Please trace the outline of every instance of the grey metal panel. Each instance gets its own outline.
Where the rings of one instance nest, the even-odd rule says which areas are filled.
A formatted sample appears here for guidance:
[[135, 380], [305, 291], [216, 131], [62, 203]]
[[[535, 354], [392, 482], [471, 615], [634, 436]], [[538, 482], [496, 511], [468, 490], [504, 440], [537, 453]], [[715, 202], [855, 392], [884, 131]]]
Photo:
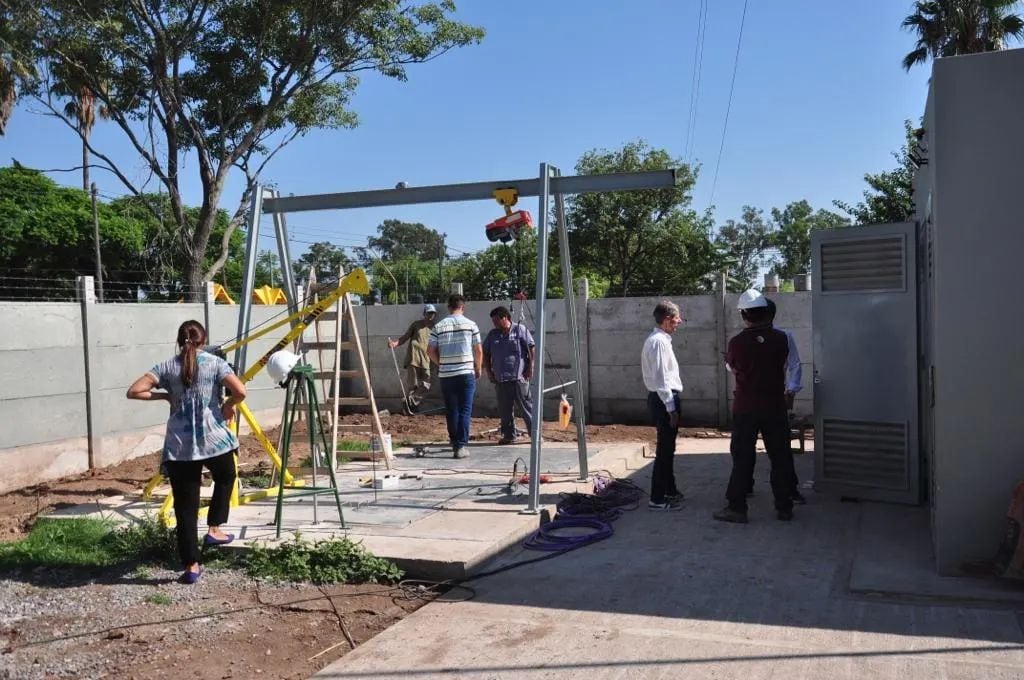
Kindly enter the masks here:
[[813, 369], [816, 452], [816, 486], [824, 490], [866, 499], [915, 504], [920, 502], [920, 461], [918, 445], [918, 363], [916, 251], [916, 227], [912, 222], [816, 232], [812, 235], [813, 269]]
[[[429, 203], [493, 200], [493, 191], [502, 188], [516, 188], [520, 197], [541, 195], [542, 181], [536, 177], [522, 179], [427, 186], [314, 195], [267, 198], [263, 200], [262, 211], [266, 213], [281, 213], [307, 211], [407, 205]], [[676, 169], [658, 171], [613, 173], [597, 175], [554, 177], [550, 178], [550, 190], [552, 194], [568, 194], [666, 188], [673, 187], [677, 182]]]

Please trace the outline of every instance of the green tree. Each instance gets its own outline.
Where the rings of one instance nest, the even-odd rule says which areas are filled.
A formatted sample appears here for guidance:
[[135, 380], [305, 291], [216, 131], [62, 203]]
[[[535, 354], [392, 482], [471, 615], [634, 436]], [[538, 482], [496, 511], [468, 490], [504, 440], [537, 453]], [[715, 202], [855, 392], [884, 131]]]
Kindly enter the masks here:
[[761, 269], [768, 261], [767, 251], [772, 245], [771, 225], [766, 222], [762, 210], [749, 206], [743, 206], [741, 220], [729, 220], [716, 231], [715, 243], [726, 262], [730, 276], [729, 289], [734, 292], [745, 290], [756, 280]]
[[[196, 294], [185, 282], [184, 272], [188, 264], [188, 258], [174, 224], [165, 217], [171, 213], [171, 203], [166, 194], [143, 194], [116, 199], [109, 204], [111, 210], [125, 219], [141, 224], [143, 229], [144, 243], [135, 269], [139, 270], [137, 276], [147, 296], [151, 298], [176, 300]], [[216, 279], [234, 296], [240, 294], [244, 256], [244, 234], [232, 228], [230, 219], [225, 210], [218, 210], [211, 233], [211, 239], [227, 242], [228, 256]], [[195, 220], [200, 209], [187, 205], [183, 210], [187, 219]], [[214, 256], [209, 252], [203, 264], [208, 268]], [[101, 230], [105, 226], [101, 218]]]
[[317, 242], [310, 245], [306, 253], [302, 254], [293, 264], [295, 275], [299, 278], [308, 279], [310, 271], [315, 271], [317, 280], [321, 282], [336, 279], [342, 267], [347, 271], [351, 266], [351, 260], [345, 253], [343, 249], [329, 242]]
[[[20, 167], [0, 167], [0, 271], [14, 272], [10, 277], [0, 280], [0, 292], [9, 297], [72, 296], [75, 274], [95, 274], [93, 222], [90, 196], [85, 192], [60, 186], [38, 171]], [[140, 255], [145, 245], [145, 223], [124, 217], [107, 204], [99, 204], [98, 209], [101, 226], [101, 244], [104, 278], [116, 282], [105, 290], [105, 299], [135, 299], [135, 284], [140, 283]]]
[[811, 268], [811, 235], [814, 231], [844, 227], [849, 225], [849, 220], [835, 213], [822, 209], [815, 211], [805, 199], [788, 204], [782, 211], [774, 207], [771, 212], [774, 225], [771, 242], [778, 250], [779, 256], [773, 263], [773, 269], [782, 279], [789, 279], [799, 274], [809, 272]]
[[281, 282], [280, 271], [277, 265], [277, 255], [271, 251], [263, 251], [258, 254], [256, 263], [254, 284], [257, 286], [268, 285], [272, 287], [278, 286]]
[[898, 164], [893, 170], [874, 174], [865, 174], [864, 179], [869, 188], [863, 194], [863, 201], [855, 205], [840, 201], [833, 201], [834, 205], [850, 216], [855, 224], [862, 225], [896, 223], [913, 220], [915, 215], [913, 184], [917, 166], [915, 159], [920, 155], [918, 134], [909, 121], [904, 121], [906, 142], [899, 152], [892, 153]]
[[383, 260], [390, 261], [411, 257], [436, 261], [443, 245], [443, 238], [441, 234], [420, 223], [410, 223], [392, 219], [383, 221], [377, 228], [378, 236], [368, 238], [368, 247], [357, 249], [361, 257], [371, 257], [368, 251], [372, 251]]
[[567, 222], [574, 265], [598, 274], [610, 283], [610, 294], [626, 296], [632, 291], [669, 293], [697, 290], [703, 287], [709, 274], [718, 264], [710, 241], [708, 223], [689, 208], [696, 175], [691, 167], [672, 157], [665, 149], [653, 149], [644, 141], [630, 142], [617, 150], [592, 150], [582, 156], [576, 166], [576, 173], [580, 175], [619, 172], [660, 170], [677, 167], [679, 182], [674, 188], [627, 192], [578, 194], [567, 199]]
[[[231, 233], [243, 221], [250, 194], [267, 163], [288, 143], [311, 130], [349, 128], [358, 122], [349, 105], [360, 71], [372, 71], [404, 81], [408, 65], [429, 61], [451, 49], [480, 41], [484, 30], [452, 20], [453, 1], [415, 3], [399, 0], [252, 2], [248, 0], [120, 2], [65, 0], [7, 0], [4, 4], [9, 31], [20, 43], [27, 42], [40, 76], [21, 78], [18, 86], [81, 137], [89, 152], [133, 193], [141, 195], [146, 188], [135, 179], [135, 157], [122, 166], [94, 144], [60, 106], [55, 74], [73, 74], [76, 85], [88, 88], [109, 112], [112, 122], [128, 141], [151, 177], [163, 185], [172, 210], [163, 218], [174, 226], [186, 258], [185, 278], [190, 290], [198, 291], [200, 282], [218, 272], [229, 256]], [[228, 175], [236, 170], [244, 174], [246, 187], [220, 244], [219, 255], [210, 262], [207, 255]], [[196, 213], [186, 211], [181, 192], [182, 159], [186, 154], [195, 159], [203, 199]]]
[[[463, 255], [450, 261], [446, 270], [446, 280], [462, 283], [465, 293], [473, 299], [498, 300], [510, 300], [517, 292], [523, 292], [529, 297], [534, 297], [536, 290], [536, 266], [537, 238], [535, 232], [531, 231], [523, 234], [519, 239], [506, 244], [495, 244], [475, 253]], [[556, 294], [553, 285], [560, 291], [561, 280], [559, 272], [553, 266], [549, 269], [548, 292], [552, 295]], [[550, 251], [552, 266], [557, 262], [557, 254]]]
[[904, 57], [902, 65], [907, 70], [918, 64], [926, 64], [929, 59], [1005, 49], [1010, 38], [1024, 39], [1024, 19], [1011, 11], [1019, 4], [1018, 0], [918, 0], [913, 7], [914, 12], [903, 20], [902, 27], [917, 34], [916, 48]]

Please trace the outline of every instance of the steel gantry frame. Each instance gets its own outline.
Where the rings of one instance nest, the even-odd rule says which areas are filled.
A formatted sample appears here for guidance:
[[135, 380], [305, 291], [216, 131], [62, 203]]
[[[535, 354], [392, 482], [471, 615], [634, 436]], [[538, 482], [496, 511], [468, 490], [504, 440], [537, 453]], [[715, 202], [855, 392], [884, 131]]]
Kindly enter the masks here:
[[[531, 388], [536, 397], [537, 411], [531, 442], [528, 503], [524, 513], [539, 513], [539, 494], [546, 348], [546, 296], [548, 273], [548, 240], [551, 209], [553, 202], [565, 296], [566, 314], [571, 345], [570, 352], [576, 399], [575, 410], [580, 481], [589, 477], [585, 430], [586, 412], [580, 363], [580, 342], [563, 197], [567, 194], [594, 193], [670, 188], [677, 185], [677, 169], [578, 176], [562, 176], [558, 167], [541, 162], [538, 177], [501, 181], [495, 181], [282, 197], [273, 189], [256, 187], [250, 207], [243, 286], [244, 291], [250, 291], [254, 282], [260, 219], [265, 213], [273, 216], [284, 287], [290, 309], [296, 310], [296, 291], [289, 250], [285, 214], [296, 212], [487, 200], [493, 201], [496, 189], [513, 189], [521, 196], [538, 196], [536, 318], [534, 329], [537, 361]], [[246, 337], [250, 331], [251, 296], [246, 294], [241, 299], [237, 337]], [[245, 372], [245, 346], [240, 346], [235, 353], [235, 371]]]

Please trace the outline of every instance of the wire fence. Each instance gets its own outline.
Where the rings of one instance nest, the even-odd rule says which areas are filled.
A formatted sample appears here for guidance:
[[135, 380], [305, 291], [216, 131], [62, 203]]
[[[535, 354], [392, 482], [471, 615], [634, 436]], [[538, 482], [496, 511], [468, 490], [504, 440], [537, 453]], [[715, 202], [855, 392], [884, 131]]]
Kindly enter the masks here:
[[[372, 278], [370, 295], [356, 296], [357, 301], [366, 304], [408, 304], [443, 303], [460, 283], [462, 295], [470, 300], [484, 300], [507, 301], [521, 296], [530, 299], [536, 298], [536, 280], [532, 277], [517, 279], [506, 272], [477, 272], [468, 280], [462, 280], [452, 271], [440, 272], [431, 279], [405, 277], [400, 270], [386, 275], [373, 268], [374, 262], [370, 261], [362, 264]], [[205, 286], [194, 287], [172, 278], [153, 279], [150, 273], [123, 271], [101, 281], [94, 277], [95, 301], [106, 303], [173, 303], [205, 300]], [[8, 269], [0, 273], [0, 301], [45, 302], [74, 302], [78, 300], [77, 279], [79, 275], [94, 276], [94, 272], [76, 272], [72, 270], [42, 270], [24, 271]], [[593, 298], [636, 297], [658, 297], [710, 293], [714, 285], [697, 285], [682, 289], [670, 281], [661, 286], [646, 282], [625, 287], [591, 281], [588, 295]], [[254, 287], [281, 287], [280, 273], [270, 274], [265, 271], [256, 277]], [[547, 294], [549, 298], [563, 298], [563, 281], [559, 275], [550, 275], [548, 282]], [[237, 303], [241, 298], [241, 282], [218, 280], [232, 299]], [[337, 276], [322, 272], [317, 276], [320, 281], [331, 281]], [[296, 282], [304, 286], [307, 279], [300, 277]]]
[[[203, 299], [204, 288], [191, 287], [176, 281], [154, 281], [147, 279], [114, 278], [102, 280], [102, 303], [175, 303]], [[40, 302], [74, 302], [79, 300], [77, 276], [62, 273], [58, 275], [21, 275], [0, 273], [0, 301]], [[100, 284], [94, 280], [98, 302], [100, 293]]]

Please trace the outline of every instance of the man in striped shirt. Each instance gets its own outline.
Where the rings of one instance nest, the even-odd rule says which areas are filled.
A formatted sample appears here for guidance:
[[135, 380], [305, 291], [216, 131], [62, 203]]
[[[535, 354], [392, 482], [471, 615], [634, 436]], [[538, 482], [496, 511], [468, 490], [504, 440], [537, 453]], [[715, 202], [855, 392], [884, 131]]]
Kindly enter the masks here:
[[448, 300], [449, 316], [434, 325], [431, 331], [428, 349], [429, 358], [439, 365], [439, 380], [446, 409], [446, 418], [449, 437], [455, 458], [464, 458], [467, 454], [465, 448], [468, 442], [471, 415], [477, 380], [481, 375], [483, 355], [479, 328], [476, 323], [464, 316], [465, 299], [462, 295], [452, 294]]

